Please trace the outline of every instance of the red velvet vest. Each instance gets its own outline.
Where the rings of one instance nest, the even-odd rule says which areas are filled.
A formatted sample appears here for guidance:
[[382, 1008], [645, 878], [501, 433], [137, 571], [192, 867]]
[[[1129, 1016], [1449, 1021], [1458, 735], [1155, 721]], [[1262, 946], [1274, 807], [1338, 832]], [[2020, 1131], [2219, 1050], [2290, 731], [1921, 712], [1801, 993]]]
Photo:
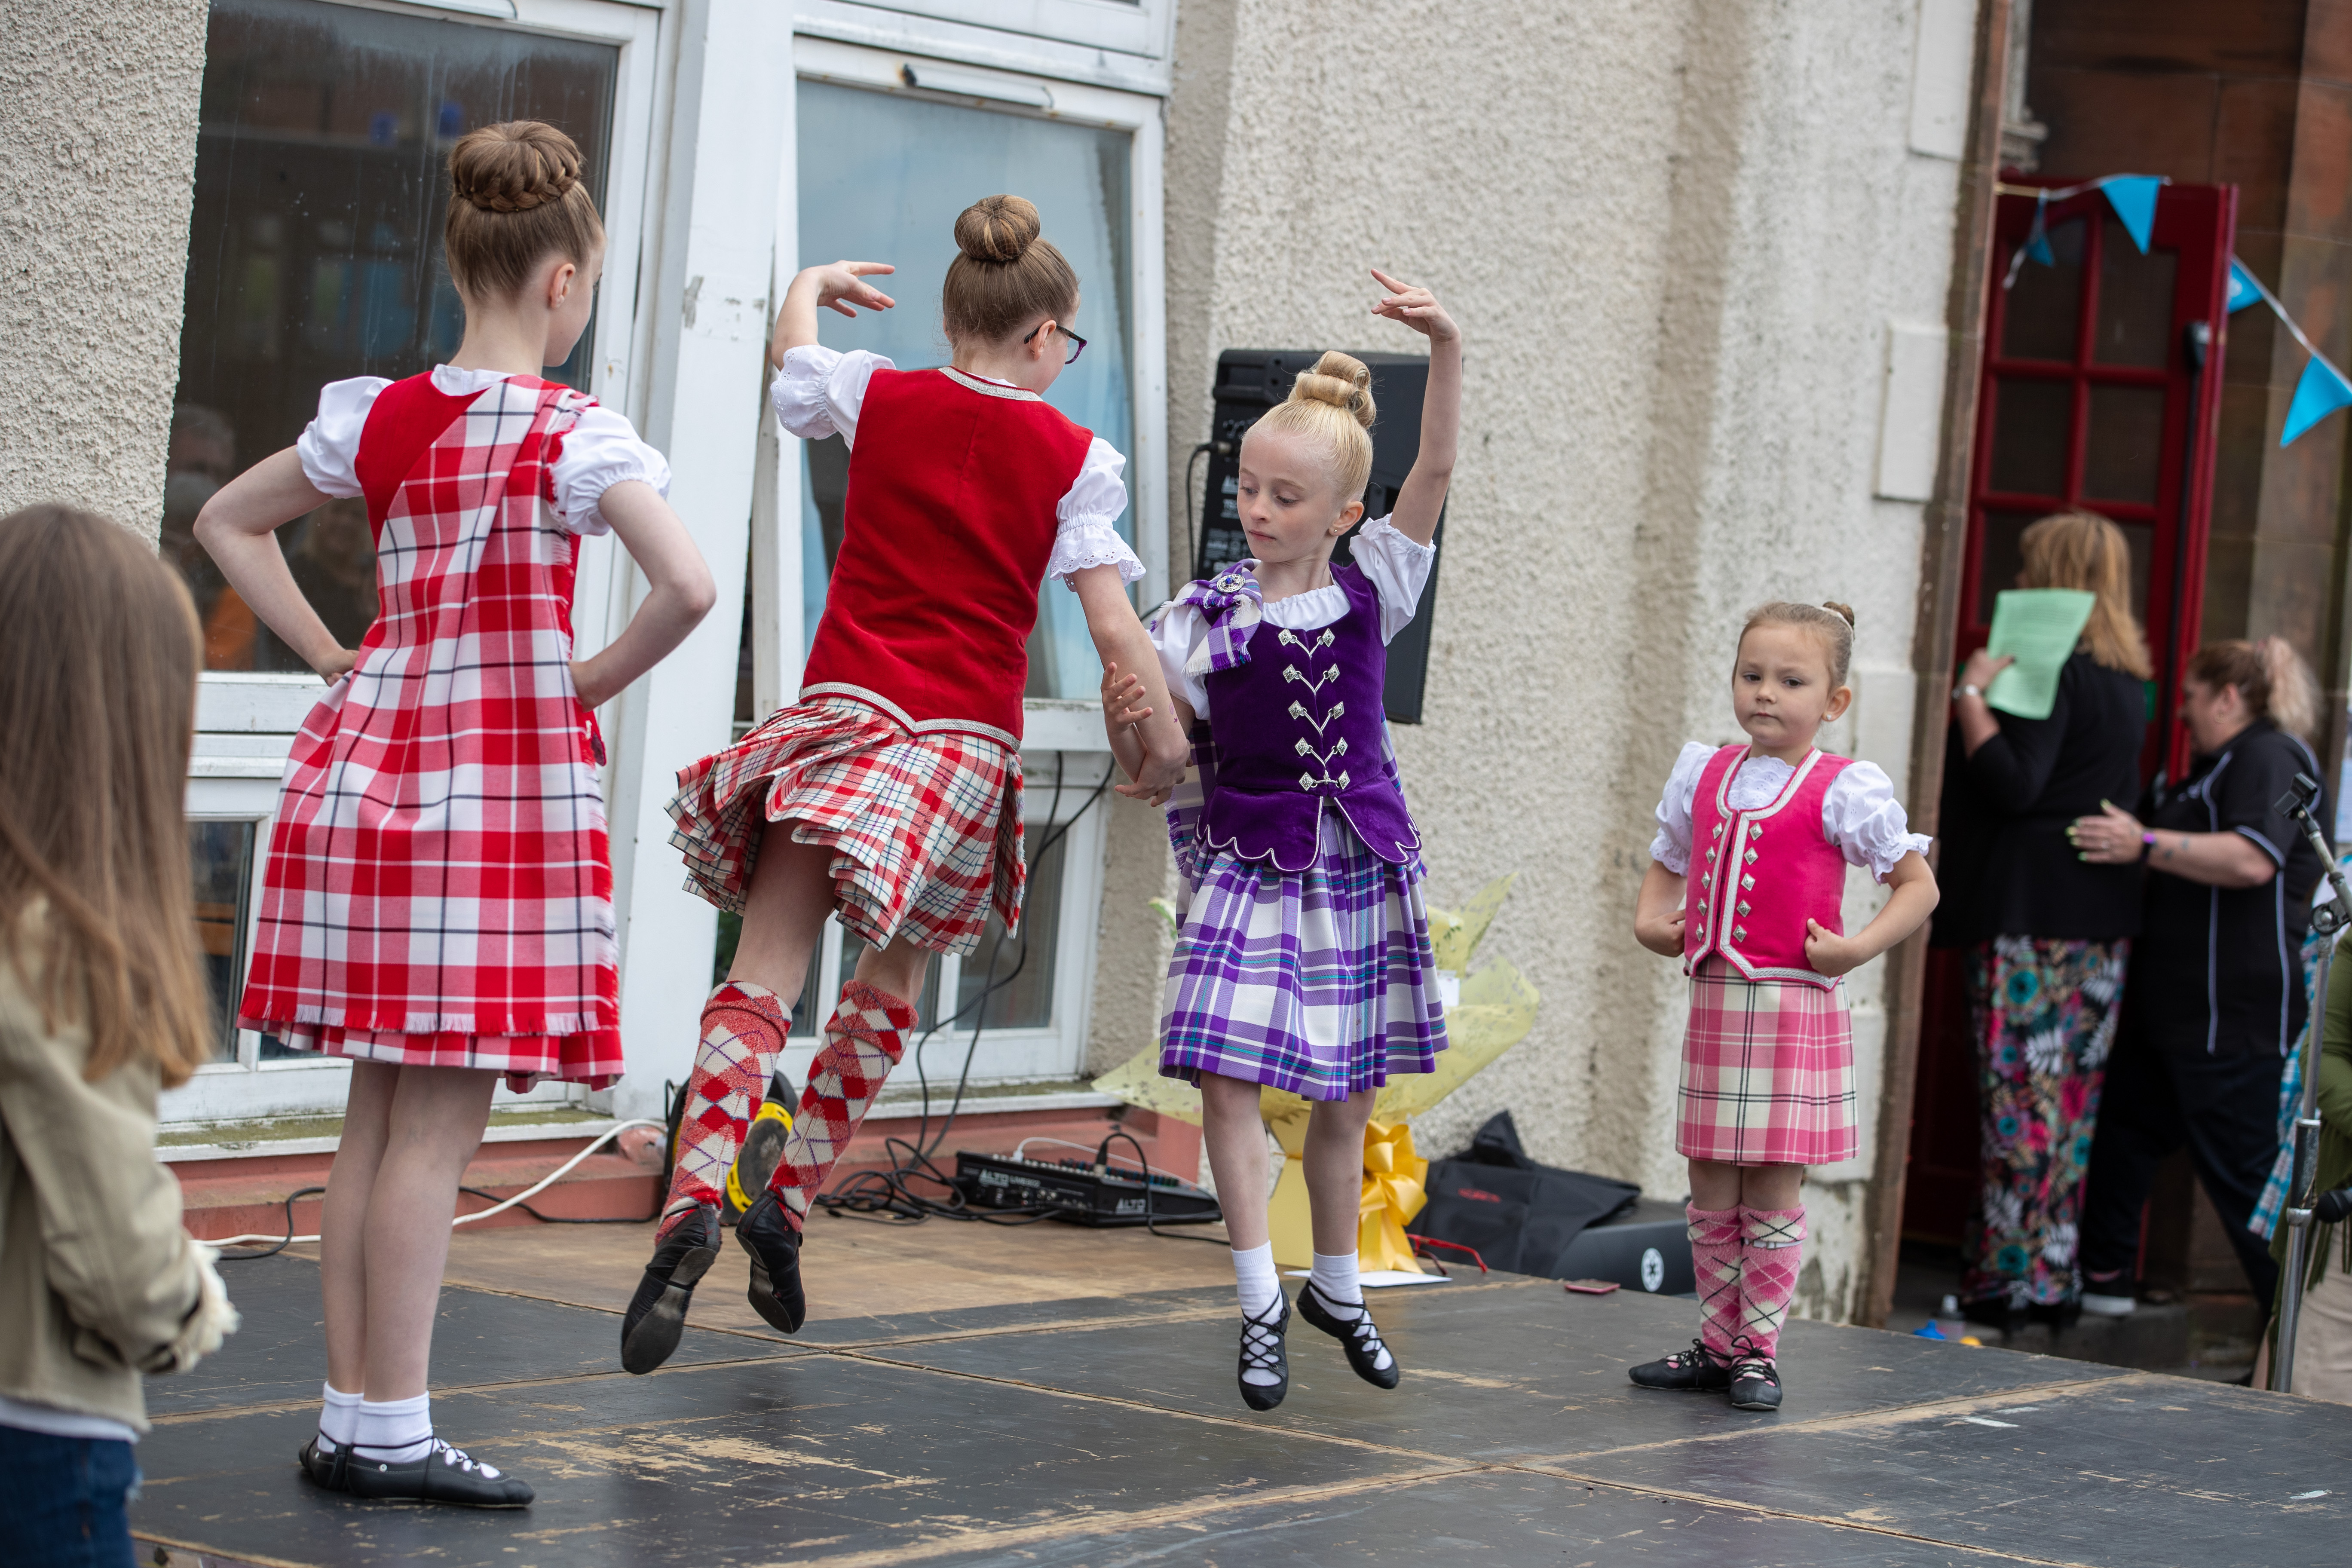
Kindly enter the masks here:
[[1056, 508], [1080, 472], [1092, 436], [1029, 392], [940, 368], [908, 372], [877, 370], [868, 383], [851, 447], [842, 543], [832, 569], [825, 606], [803, 677], [801, 695], [845, 694], [873, 703], [915, 730], [970, 730], [1017, 745], [1027, 676], [1027, 643], [1039, 612], [1038, 595], [1057, 529]]
[[1811, 751], [1771, 803], [1751, 811], [1736, 811], [1727, 803], [1730, 781], [1748, 749], [1744, 742], [1720, 748], [1702, 771], [1692, 808], [1692, 878], [1687, 889], [1685, 972], [1695, 974], [1709, 952], [1718, 952], [1748, 980], [1796, 980], [1828, 989], [1836, 982], [1811, 970], [1804, 951], [1808, 918], [1842, 935], [1842, 900], [1847, 866], [1843, 853], [1823, 836], [1823, 807], [1827, 792], [1851, 760]]

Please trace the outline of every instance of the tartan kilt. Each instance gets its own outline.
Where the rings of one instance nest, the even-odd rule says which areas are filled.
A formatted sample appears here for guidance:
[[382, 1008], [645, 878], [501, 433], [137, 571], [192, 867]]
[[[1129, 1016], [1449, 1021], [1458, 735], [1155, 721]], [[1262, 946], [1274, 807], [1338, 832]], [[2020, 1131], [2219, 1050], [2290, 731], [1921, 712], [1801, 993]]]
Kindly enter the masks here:
[[1830, 1163], [1853, 1157], [1858, 1138], [1849, 1009], [1843, 983], [1826, 989], [1801, 981], [1748, 981], [1718, 956], [1709, 956], [1690, 983], [1690, 1006], [1680, 1073], [1676, 1148], [1685, 1157], [1741, 1165]]
[[992, 910], [1009, 931], [1017, 931], [1025, 884], [1018, 750], [976, 732], [908, 729], [889, 715], [852, 698], [828, 694], [786, 706], [733, 744], [679, 771], [679, 790], [667, 807], [677, 824], [670, 839], [687, 859], [688, 889], [725, 911], [742, 910], [764, 824], [790, 822], [794, 841], [830, 847], [835, 907], [845, 928], [877, 947], [903, 934], [923, 948], [968, 955], [976, 950]]
[[520, 1094], [550, 1077], [595, 1089], [612, 1087], [625, 1071], [621, 1041], [617, 1028], [561, 1037], [397, 1033], [299, 1022], [268, 1026], [282, 1043], [296, 1049], [404, 1066], [452, 1068], [500, 1072], [511, 1090]]

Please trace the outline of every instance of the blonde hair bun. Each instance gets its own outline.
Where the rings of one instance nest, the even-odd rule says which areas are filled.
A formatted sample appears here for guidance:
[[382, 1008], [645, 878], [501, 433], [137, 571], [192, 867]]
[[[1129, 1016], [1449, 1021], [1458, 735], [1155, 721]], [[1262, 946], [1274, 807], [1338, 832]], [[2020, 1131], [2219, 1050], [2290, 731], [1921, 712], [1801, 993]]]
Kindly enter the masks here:
[[1370, 369], [1353, 356], [1336, 351], [1323, 353], [1313, 369], [1297, 374], [1288, 398], [1291, 402], [1308, 401], [1326, 404], [1346, 410], [1362, 427], [1370, 427], [1376, 416], [1376, 405], [1369, 385]]
[[979, 263], [1008, 263], [1020, 261], [1042, 234], [1042, 221], [1037, 209], [1030, 201], [1013, 195], [995, 195], [973, 203], [958, 216], [953, 234], [962, 256]]
[[561, 202], [581, 181], [584, 161], [575, 142], [562, 131], [544, 122], [521, 121], [483, 126], [463, 137], [450, 153], [449, 167], [454, 196], [482, 211], [503, 213], [529, 212], [549, 203]]

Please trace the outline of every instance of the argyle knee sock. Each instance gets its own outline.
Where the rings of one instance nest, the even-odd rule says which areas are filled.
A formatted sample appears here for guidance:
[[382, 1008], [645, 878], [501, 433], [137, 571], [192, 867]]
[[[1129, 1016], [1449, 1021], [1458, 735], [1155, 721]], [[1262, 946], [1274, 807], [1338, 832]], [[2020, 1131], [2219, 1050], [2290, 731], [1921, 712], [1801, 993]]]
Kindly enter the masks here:
[[824, 1027], [823, 1044], [812, 1063], [808, 1082], [768, 1188], [778, 1195], [796, 1229], [805, 1219], [811, 1196], [823, 1185], [904, 1049], [904, 1032], [916, 1022], [914, 1006], [866, 983], [853, 980], [844, 988], [838, 1007]]
[[1686, 1207], [1687, 1233], [1692, 1250], [1696, 1288], [1702, 1313], [1700, 1338], [1706, 1349], [1725, 1363], [1736, 1354], [1732, 1342], [1739, 1331], [1742, 1274], [1741, 1211], [1737, 1208], [1721, 1211], [1704, 1210], [1693, 1204]]
[[1776, 1359], [1778, 1340], [1799, 1278], [1806, 1237], [1802, 1206], [1785, 1210], [1741, 1210], [1742, 1255], [1738, 1331], [1757, 1355]]
[[699, 1204], [719, 1205], [749, 1124], [761, 1107], [768, 1081], [789, 1032], [790, 1019], [779, 998], [764, 987], [730, 981], [715, 988], [701, 1011], [702, 1036], [686, 1092], [669, 1192], [664, 1211], [662, 1232]]

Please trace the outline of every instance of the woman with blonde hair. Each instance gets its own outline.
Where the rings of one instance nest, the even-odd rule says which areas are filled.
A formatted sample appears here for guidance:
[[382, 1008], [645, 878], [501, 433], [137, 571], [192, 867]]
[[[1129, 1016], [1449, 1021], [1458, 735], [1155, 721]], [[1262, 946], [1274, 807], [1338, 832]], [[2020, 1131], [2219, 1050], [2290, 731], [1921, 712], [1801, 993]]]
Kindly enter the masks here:
[[[2142, 931], [2092, 1159], [2082, 1247], [2085, 1310], [2120, 1316], [2132, 1311], [2140, 1214], [2161, 1160], [2185, 1145], [2259, 1301], [2273, 1300], [2278, 1269], [2263, 1239], [2247, 1226], [2276, 1155], [2278, 1102], [2284, 1059], [2301, 1034], [2309, 1007], [2299, 957], [2323, 864], [2299, 828], [2275, 807], [2298, 773], [2328, 780], [2309, 743], [2318, 718], [2317, 685], [2305, 661], [2281, 637], [2209, 644], [2188, 663], [2179, 704], [2194, 755], [2179, 781], [2160, 773], [2133, 815], [2107, 803], [2071, 830], [2086, 865], [2147, 868]], [[2321, 824], [2333, 823], [2332, 805], [2323, 798], [2313, 812]]]
[[146, 1428], [142, 1374], [185, 1370], [236, 1327], [208, 1248], [185, 1234], [178, 1183], [153, 1158], [157, 1096], [213, 1055], [210, 1014], [197, 946], [186, 826], [182, 806], [202, 645], [193, 605], [176, 576], [125, 529], [89, 513], [45, 504], [0, 519], [0, 1535], [15, 1565], [131, 1563], [125, 1501], [138, 1477], [131, 1447]]
[[2009, 661], [1979, 648], [1968, 659], [1954, 694], [1942, 805], [1944, 900], [1935, 918], [1934, 944], [1962, 949], [1980, 1094], [1982, 1182], [1964, 1230], [1960, 1295], [1969, 1317], [2012, 1332], [2035, 1317], [2059, 1325], [2078, 1313], [2081, 1293], [2075, 1254], [2082, 1187], [2132, 940], [2140, 929], [2140, 870], [2137, 865], [2095, 865], [2079, 858], [2067, 837], [2070, 823], [2110, 799], [2137, 797], [2150, 658], [2129, 602], [2130, 554], [2121, 529], [2106, 519], [2078, 510], [2045, 517], [2024, 530], [2018, 587], [2083, 590], [2097, 595], [2076, 651], [2063, 668], [2052, 713], [2038, 721], [1990, 709], [1984, 692]]

